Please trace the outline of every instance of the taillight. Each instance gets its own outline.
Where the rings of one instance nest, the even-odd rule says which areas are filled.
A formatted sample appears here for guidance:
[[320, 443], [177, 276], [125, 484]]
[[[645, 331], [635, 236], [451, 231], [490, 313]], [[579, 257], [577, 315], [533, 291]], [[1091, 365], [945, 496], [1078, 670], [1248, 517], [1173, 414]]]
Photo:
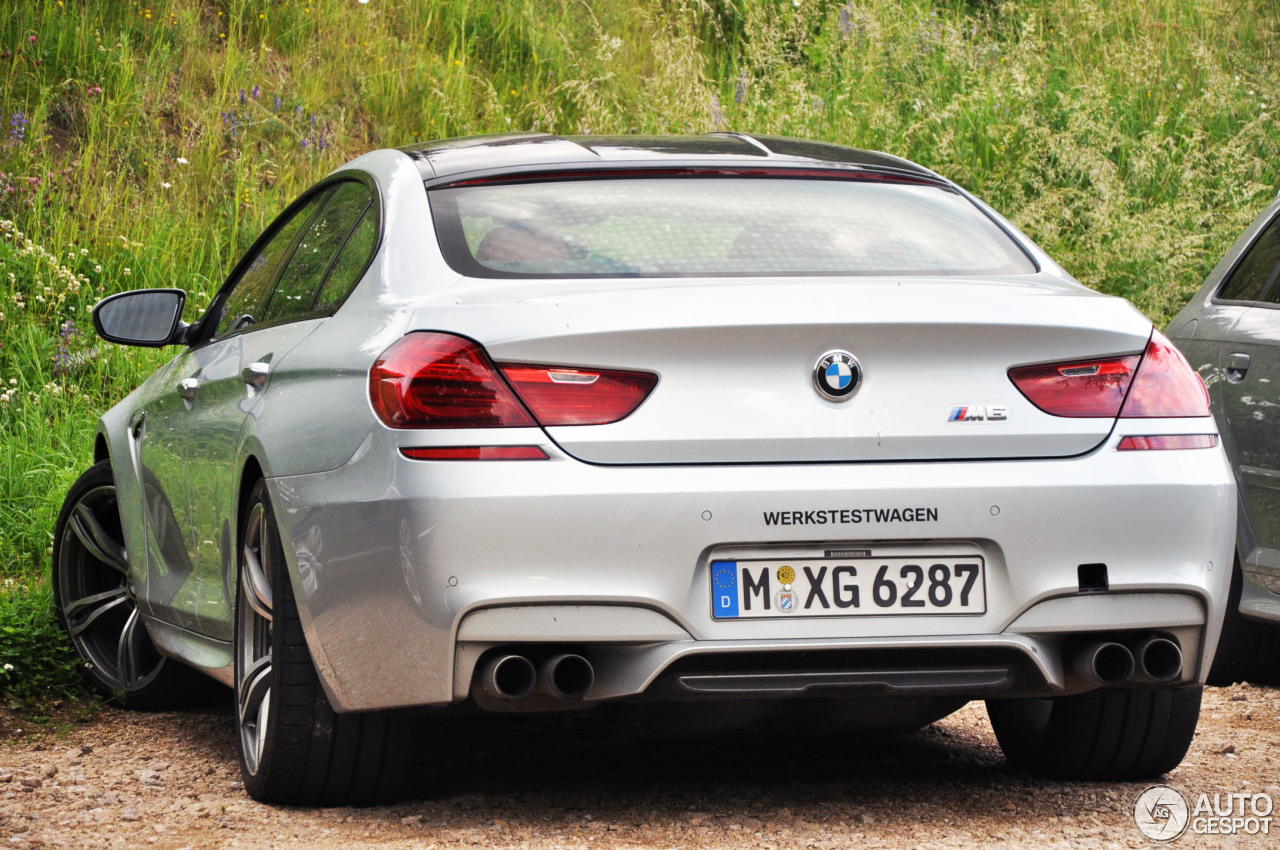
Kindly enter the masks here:
[[1190, 365], [1183, 354], [1157, 329], [1152, 335], [1132, 389], [1120, 414], [1122, 418], [1203, 417], [1210, 416], [1209, 395], [1201, 377]]
[[472, 341], [448, 334], [417, 332], [406, 335], [385, 351], [370, 371], [369, 390], [374, 411], [386, 425], [399, 429], [426, 429], [535, 426], [535, 422], [499, 376], [482, 348]]
[[626, 418], [644, 401], [657, 383], [657, 376], [650, 373], [607, 370], [590, 370], [516, 364], [500, 364], [502, 372], [540, 423], [547, 426], [608, 424]]
[[1038, 408], [1052, 415], [1066, 417], [1115, 417], [1119, 412], [1141, 358], [1137, 354], [1125, 357], [1021, 367], [1009, 370], [1009, 377], [1022, 394]]
[[[479, 428], [609, 424], [629, 416], [645, 399], [658, 381], [651, 373], [518, 364], [504, 364], [496, 368], [479, 344], [451, 334], [413, 331], [388, 348], [372, 367], [369, 380], [370, 399], [379, 418], [391, 428], [406, 429]], [[484, 459], [460, 456], [452, 459]]]
[[1156, 329], [1152, 334], [1144, 354], [1121, 357], [1022, 367], [1009, 370], [1009, 377], [1022, 394], [1038, 408], [1052, 415], [1065, 417], [1136, 418], [1209, 416], [1208, 393], [1200, 377], [1167, 338]]

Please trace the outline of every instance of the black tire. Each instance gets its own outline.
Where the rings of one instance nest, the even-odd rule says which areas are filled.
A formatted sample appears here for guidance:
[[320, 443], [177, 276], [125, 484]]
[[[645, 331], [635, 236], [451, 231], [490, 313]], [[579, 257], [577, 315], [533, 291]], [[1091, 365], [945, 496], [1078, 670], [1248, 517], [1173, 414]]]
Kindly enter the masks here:
[[305, 640], [269, 494], [263, 480], [253, 487], [241, 521], [234, 643], [238, 754], [246, 792], [261, 802], [308, 805], [362, 805], [392, 802], [402, 796], [413, 773], [415, 717], [397, 712], [336, 713], [324, 692]]
[[987, 700], [987, 708], [992, 727], [1009, 764], [1028, 773], [1053, 779], [1125, 781], [1151, 779], [1171, 770], [1181, 762], [1191, 744], [1199, 717], [1202, 688], [1176, 690], [1100, 689], [1084, 694], [1048, 699]]
[[85, 664], [84, 668], [91, 685], [109, 699], [129, 708], [147, 710], [173, 709], [206, 702], [226, 690], [211, 679], [186, 666], [160, 655], [150, 638], [136, 605], [131, 569], [124, 542], [114, 480], [109, 461], [101, 461], [82, 474], [69, 490], [56, 523], [52, 557], [52, 584], [58, 618]]
[[1226, 686], [1245, 681], [1261, 685], [1280, 685], [1280, 626], [1247, 618], [1238, 611], [1243, 587], [1243, 574], [1237, 557], [1233, 570], [1228, 601], [1221, 634], [1215, 656], [1206, 683], [1215, 686]]

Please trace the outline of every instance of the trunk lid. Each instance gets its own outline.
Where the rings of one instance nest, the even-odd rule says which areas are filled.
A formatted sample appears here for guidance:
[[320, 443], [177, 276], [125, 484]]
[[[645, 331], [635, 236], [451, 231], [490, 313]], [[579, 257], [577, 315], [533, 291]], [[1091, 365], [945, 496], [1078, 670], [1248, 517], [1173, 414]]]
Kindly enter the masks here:
[[[595, 464], [659, 464], [921, 461], [1072, 456], [1091, 450], [1108, 437], [1115, 419], [1061, 418], [1042, 413], [1022, 396], [1006, 375], [1013, 366], [1143, 352], [1151, 330], [1150, 322], [1122, 299], [1104, 296], [1047, 274], [990, 280], [949, 278], [781, 280], [775, 283], [702, 280], [612, 282], [530, 281], [477, 284], [469, 281], [449, 291], [451, 304], [418, 308], [411, 326], [467, 334], [483, 344], [494, 361], [646, 371], [659, 375], [657, 388], [630, 417], [610, 425], [547, 427], [548, 435], [571, 456]], [[862, 367], [861, 385], [846, 401], [831, 401], [818, 393], [813, 372], [820, 357], [831, 350], [849, 351]], [[1006, 418], [975, 417], [1003, 407]]]

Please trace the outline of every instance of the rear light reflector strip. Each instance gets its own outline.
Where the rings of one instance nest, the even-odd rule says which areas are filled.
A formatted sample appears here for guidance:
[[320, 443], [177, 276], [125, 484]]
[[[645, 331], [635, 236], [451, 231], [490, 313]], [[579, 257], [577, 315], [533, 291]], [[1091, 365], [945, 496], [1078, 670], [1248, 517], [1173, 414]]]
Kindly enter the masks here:
[[1117, 447], [1118, 451], [1145, 450], [1172, 450], [1213, 448], [1217, 445], [1218, 439], [1217, 435], [1160, 435], [1158, 436], [1128, 436], [1123, 438]]
[[401, 453], [409, 458], [417, 460], [545, 460], [549, 457], [543, 449], [537, 446], [472, 446], [468, 447], [435, 447], [401, 448]]

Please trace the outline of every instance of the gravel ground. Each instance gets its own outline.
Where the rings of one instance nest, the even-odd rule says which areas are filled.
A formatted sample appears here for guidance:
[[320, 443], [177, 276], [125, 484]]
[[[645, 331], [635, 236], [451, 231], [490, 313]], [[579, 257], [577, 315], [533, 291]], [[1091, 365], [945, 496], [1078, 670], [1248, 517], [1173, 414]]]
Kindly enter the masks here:
[[[0, 847], [157, 847], [440, 848], [479, 845], [543, 848], [946, 847], [1150, 847], [1131, 819], [1134, 800], [1147, 784], [1047, 783], [1007, 771], [980, 702], [914, 735], [853, 739], [806, 739], [785, 728], [757, 740], [586, 747], [506, 730], [477, 744], [476, 765], [453, 772], [450, 787], [432, 799], [374, 808], [297, 809], [262, 806], [243, 794], [235, 757], [230, 703], [192, 712], [149, 714], [103, 709], [95, 719], [69, 708], [51, 724], [35, 725], [10, 712], [0, 712]], [[1239, 686], [1207, 690], [1198, 735], [1184, 763], [1166, 779], [1194, 800], [1200, 793], [1265, 792], [1280, 802], [1280, 690]], [[1274, 836], [1184, 837], [1173, 846], [1278, 846], [1280, 822]]]

